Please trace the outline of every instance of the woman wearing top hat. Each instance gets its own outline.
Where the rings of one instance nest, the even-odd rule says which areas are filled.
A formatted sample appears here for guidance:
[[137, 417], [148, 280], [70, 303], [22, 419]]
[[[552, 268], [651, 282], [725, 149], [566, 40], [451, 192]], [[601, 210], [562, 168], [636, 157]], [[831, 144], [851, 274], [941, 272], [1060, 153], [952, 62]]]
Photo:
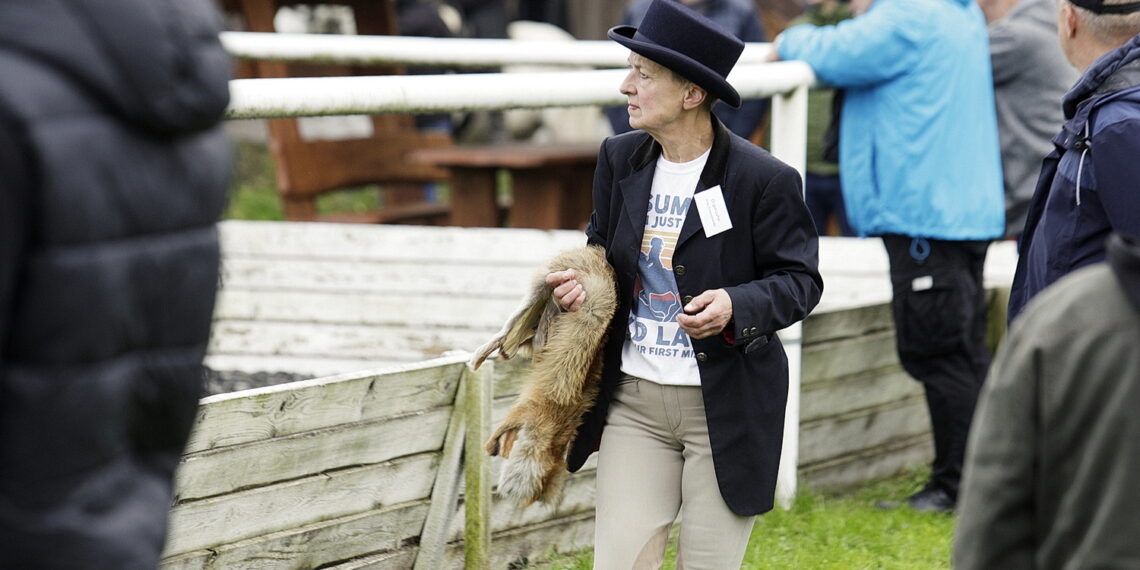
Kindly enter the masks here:
[[[674, 0], [655, 0], [639, 27], [619, 26], [609, 30], [609, 37], [630, 49], [630, 70], [619, 89], [627, 98], [632, 132], [606, 139], [600, 149], [593, 189], [594, 210], [586, 231], [589, 243], [603, 246], [617, 277], [619, 306], [605, 348], [601, 393], [594, 407], [586, 413], [568, 458], [572, 472], [598, 449], [595, 567], [602, 569], [657, 568], [662, 562], [669, 529], [679, 513], [682, 517], [678, 556], [685, 568], [738, 568], [756, 515], [772, 509], [788, 386], [787, 358], [775, 332], [805, 317], [819, 300], [823, 284], [817, 269], [818, 238], [801, 194], [801, 177], [795, 170], [725, 128], [710, 111], [716, 99], [737, 107], [742, 99], [725, 79], [745, 46], [739, 40]], [[546, 276], [557, 300], [568, 311], [580, 307], [585, 294], [572, 269]]]

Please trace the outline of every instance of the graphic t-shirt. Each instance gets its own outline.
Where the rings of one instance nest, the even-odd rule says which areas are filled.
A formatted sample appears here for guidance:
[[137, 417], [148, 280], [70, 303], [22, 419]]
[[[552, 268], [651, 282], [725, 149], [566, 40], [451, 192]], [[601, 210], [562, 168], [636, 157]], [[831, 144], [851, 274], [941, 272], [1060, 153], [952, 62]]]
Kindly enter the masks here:
[[678, 326], [677, 316], [682, 313], [683, 305], [673, 270], [672, 256], [701, 172], [709, 155], [707, 151], [695, 160], [683, 163], [672, 163], [659, 156], [653, 180], [637, 276], [634, 286], [634, 301], [628, 321], [629, 334], [623, 346], [622, 371], [630, 375], [669, 385], [700, 385], [699, 372], [689, 336]]

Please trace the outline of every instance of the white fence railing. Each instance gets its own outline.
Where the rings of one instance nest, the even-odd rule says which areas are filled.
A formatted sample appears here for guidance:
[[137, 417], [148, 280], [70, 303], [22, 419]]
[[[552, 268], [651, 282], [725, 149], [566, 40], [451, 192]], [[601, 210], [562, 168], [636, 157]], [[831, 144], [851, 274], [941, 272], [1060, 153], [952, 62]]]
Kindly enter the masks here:
[[[617, 89], [626, 71], [621, 69], [585, 71], [463, 74], [426, 76], [330, 77], [232, 80], [228, 119], [239, 119], [528, 108], [620, 104], [626, 100]], [[265, 34], [232, 32], [223, 34], [223, 42], [231, 53], [242, 58], [337, 63], [384, 63], [477, 66], [513, 64], [623, 66], [629, 51], [612, 42], [525, 42], [510, 40], [470, 40], [302, 34]], [[812, 69], [802, 62], [763, 63], [771, 44], [748, 44], [742, 59], [727, 79], [745, 99], [771, 97], [770, 127], [770, 152], [803, 174], [806, 164], [807, 89], [816, 82]], [[789, 509], [795, 493], [799, 435], [800, 355], [801, 324], [779, 332], [788, 349], [790, 382], [777, 500]]]
[[[606, 68], [626, 67], [627, 49], [612, 41], [531, 41], [487, 39], [434, 38], [390, 36], [224, 32], [221, 36], [222, 43], [232, 55], [244, 59], [365, 64], [391, 64], [444, 66], [460, 68], [475, 67], [481, 68], [510, 65], [575, 66]], [[740, 64], [763, 63], [771, 49], [769, 43], [749, 43], [739, 60]]]

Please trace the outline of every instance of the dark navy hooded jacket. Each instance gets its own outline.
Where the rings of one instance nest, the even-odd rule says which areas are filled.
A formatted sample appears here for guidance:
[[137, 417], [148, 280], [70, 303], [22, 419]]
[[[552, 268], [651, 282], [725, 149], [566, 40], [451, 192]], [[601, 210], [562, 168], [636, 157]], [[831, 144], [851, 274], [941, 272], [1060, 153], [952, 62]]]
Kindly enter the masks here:
[[1019, 246], [1020, 254], [1009, 305], [1009, 321], [1013, 320], [1033, 296], [1063, 276], [1078, 268], [1106, 260], [1105, 241], [1113, 231], [1130, 235], [1140, 235], [1140, 35], [1118, 48], [1109, 52], [1093, 63], [1062, 100], [1066, 123], [1053, 140], [1055, 150], [1045, 159]]
[[218, 125], [228, 102], [229, 59], [218, 42], [220, 20], [211, 0], [5, 0], [0, 3], [0, 568], [125, 569], [157, 567], [164, 539], [174, 472], [191, 427], [201, 389], [202, 368], [218, 277], [219, 252], [215, 225], [224, 206], [231, 153]]

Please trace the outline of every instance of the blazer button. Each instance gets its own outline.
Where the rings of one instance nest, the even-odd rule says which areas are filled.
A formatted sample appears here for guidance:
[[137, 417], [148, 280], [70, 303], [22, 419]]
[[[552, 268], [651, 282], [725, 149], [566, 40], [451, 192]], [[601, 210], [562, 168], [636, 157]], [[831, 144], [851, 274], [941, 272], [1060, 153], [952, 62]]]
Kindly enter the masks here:
[[698, 352], [700, 353], [697, 353], [696, 357], [699, 362], [704, 362], [708, 360], [708, 358], [707, 354], [703, 352]]
[[749, 334], [753, 335], [757, 334], [758, 330], [756, 327], [752, 327], [749, 332]]
[[686, 269], [684, 265], [679, 265], [674, 268], [674, 272], [678, 275], [683, 275], [686, 273]]
[[683, 296], [682, 301], [683, 305], [687, 305], [688, 304], [692, 301], [693, 297], [690, 295], [685, 295], [687, 296]]

